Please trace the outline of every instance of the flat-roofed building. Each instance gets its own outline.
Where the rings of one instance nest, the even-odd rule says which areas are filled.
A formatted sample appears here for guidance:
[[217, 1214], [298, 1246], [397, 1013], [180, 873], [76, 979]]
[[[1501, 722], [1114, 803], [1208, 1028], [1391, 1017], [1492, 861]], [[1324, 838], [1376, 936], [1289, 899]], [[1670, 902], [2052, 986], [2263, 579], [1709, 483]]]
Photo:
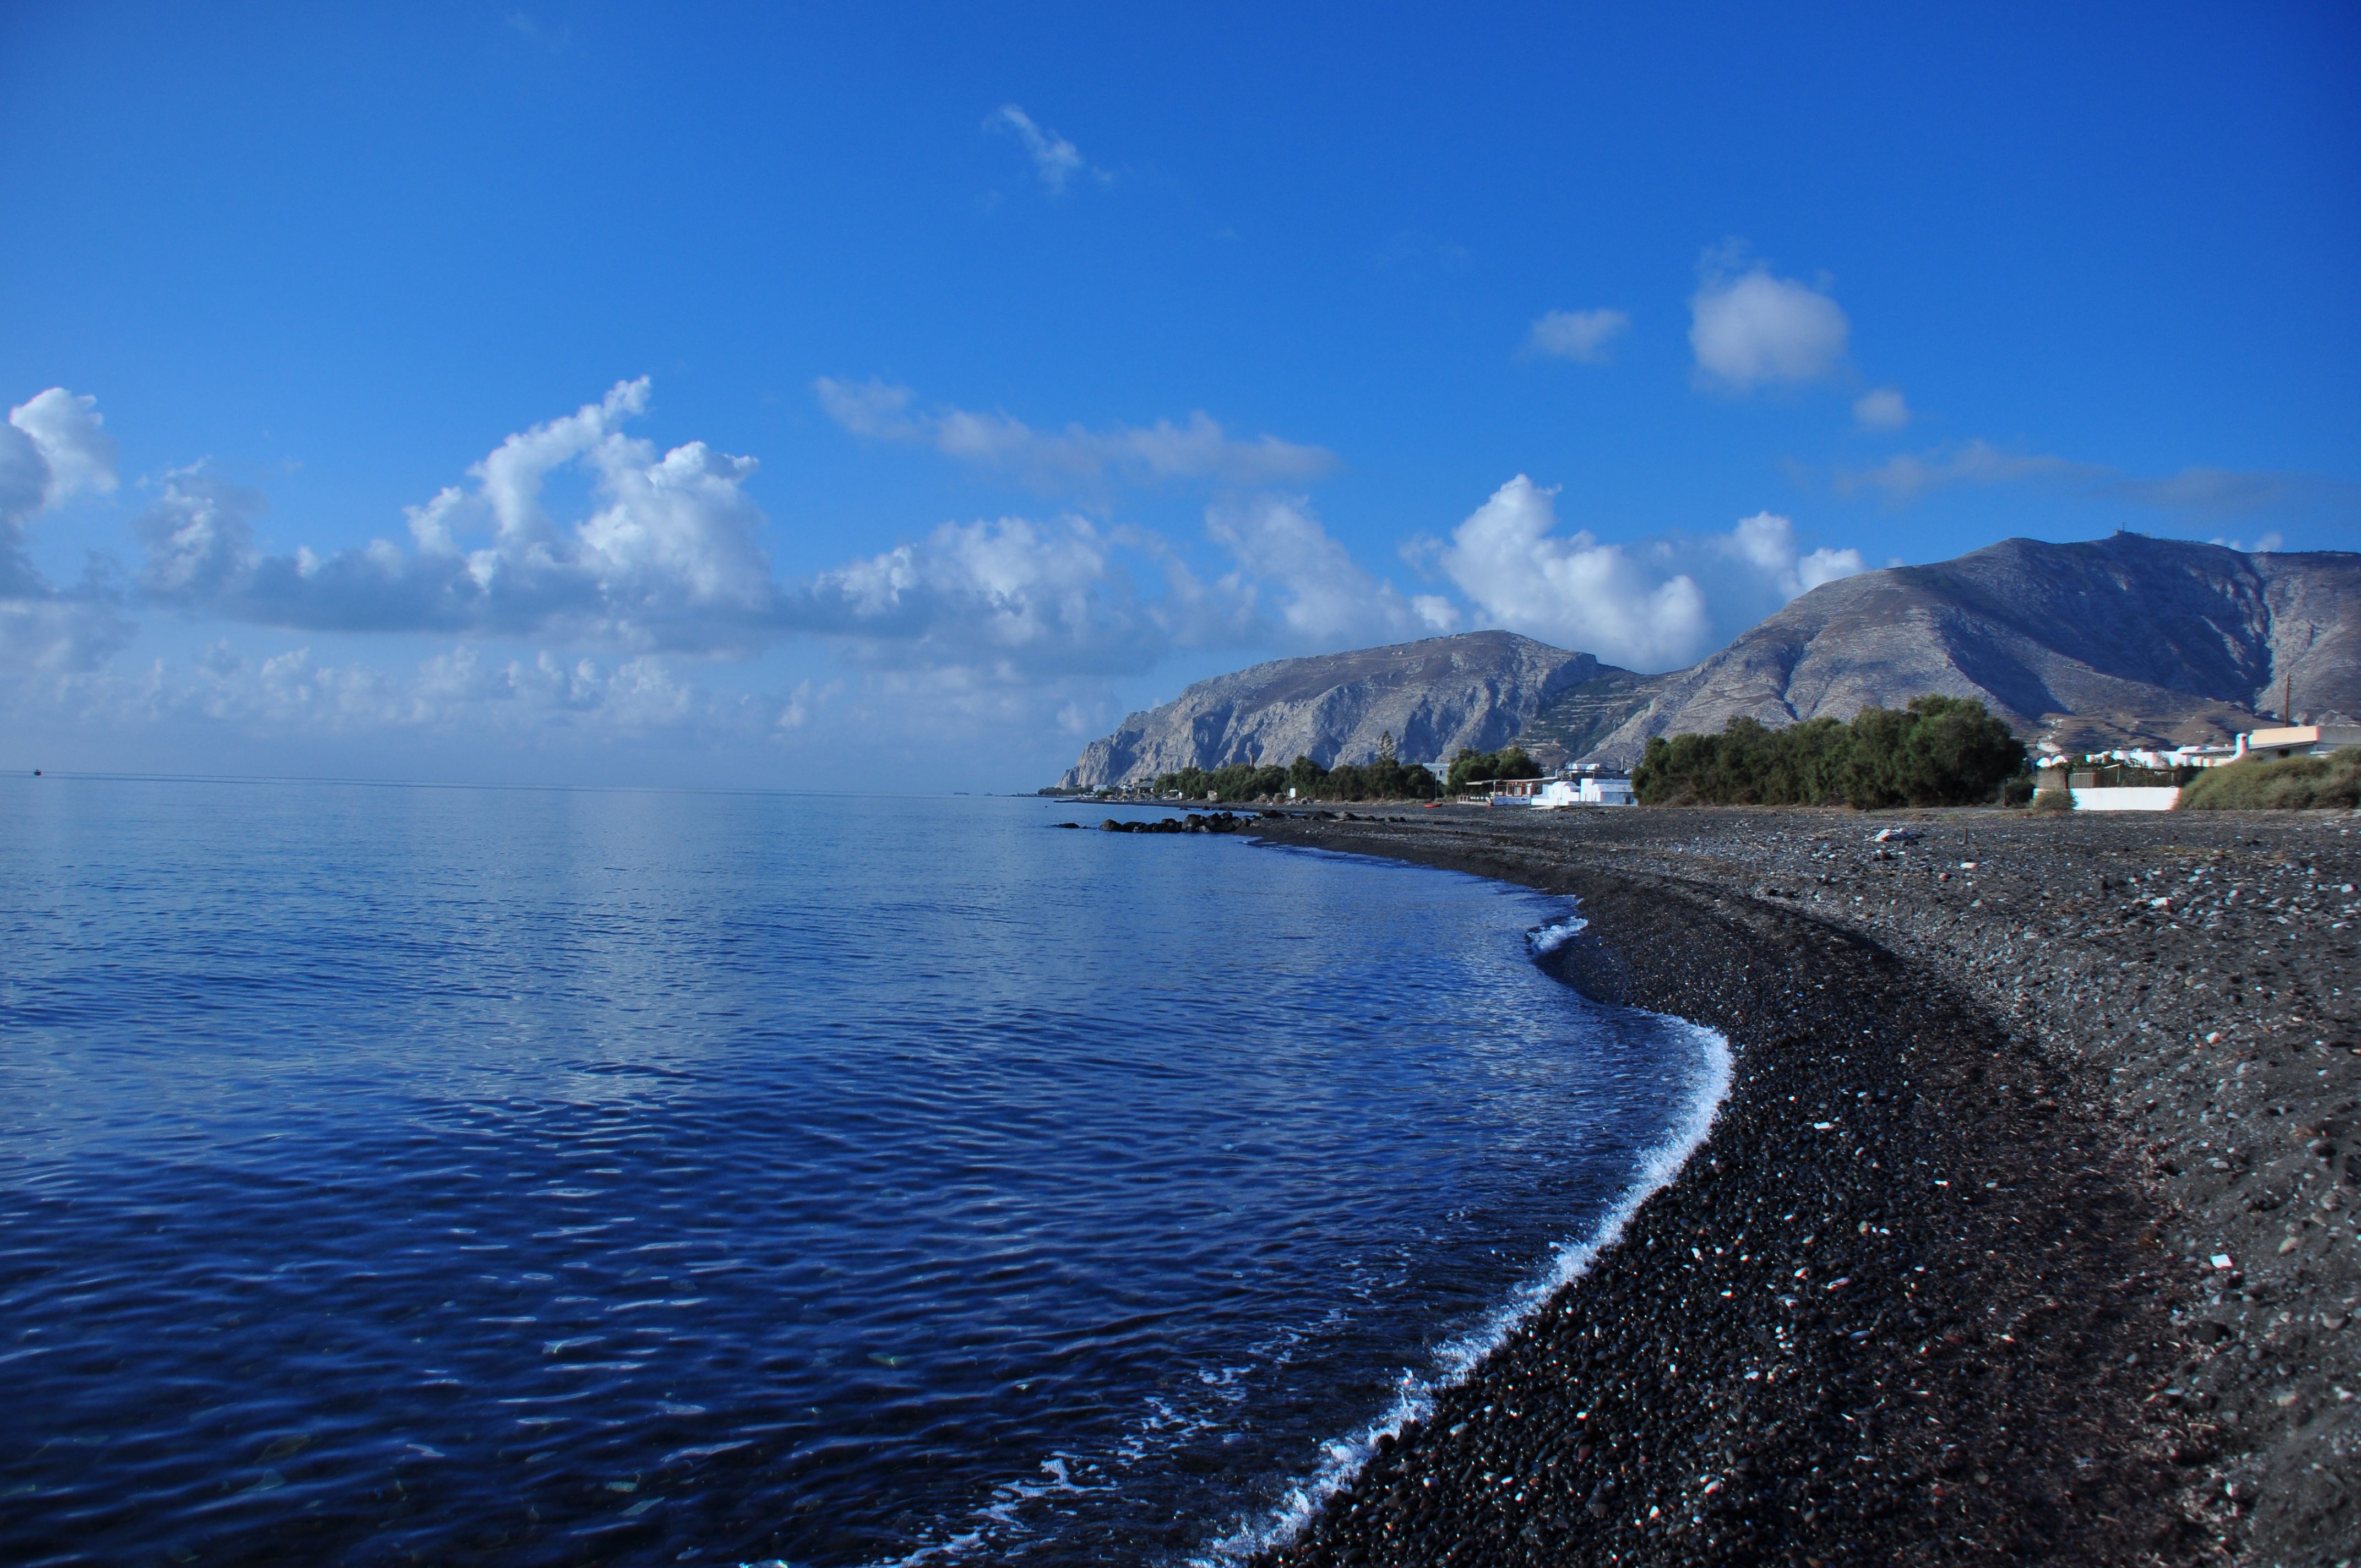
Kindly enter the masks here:
[[2277, 758], [2302, 755], [2323, 755], [2361, 744], [2361, 725], [2315, 724], [2259, 729], [2243, 737], [2246, 755]]

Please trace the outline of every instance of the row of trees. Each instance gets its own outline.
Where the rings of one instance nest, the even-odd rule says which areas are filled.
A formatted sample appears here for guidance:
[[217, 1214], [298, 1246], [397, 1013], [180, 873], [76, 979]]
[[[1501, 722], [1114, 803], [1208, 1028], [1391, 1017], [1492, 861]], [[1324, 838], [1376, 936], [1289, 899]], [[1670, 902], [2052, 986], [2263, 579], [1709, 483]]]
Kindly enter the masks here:
[[1861, 809], [1983, 804], [1994, 800], [2004, 782], [2026, 772], [2025, 746], [1978, 701], [1929, 695], [1916, 698], [1903, 710], [1864, 707], [1850, 723], [1823, 718], [1775, 730], [1747, 718], [1732, 718], [1719, 735], [1691, 734], [1651, 740], [1633, 778], [1634, 793], [1642, 804], [1772, 805], [1849, 804]]
[[1422, 766], [1401, 763], [1389, 733], [1381, 740], [1378, 757], [1367, 764], [1341, 764], [1332, 770], [1301, 754], [1289, 766], [1241, 763], [1211, 770], [1191, 767], [1159, 775], [1154, 786], [1159, 793], [1178, 792], [1188, 798], [1238, 802], [1285, 796], [1290, 788], [1303, 797], [1345, 801], [1435, 799], [1441, 792], [1433, 772]]
[[1505, 780], [1542, 778], [1543, 767], [1521, 749], [1513, 745], [1497, 751], [1482, 752], [1463, 747], [1450, 763], [1445, 787], [1454, 795], [1478, 784]]

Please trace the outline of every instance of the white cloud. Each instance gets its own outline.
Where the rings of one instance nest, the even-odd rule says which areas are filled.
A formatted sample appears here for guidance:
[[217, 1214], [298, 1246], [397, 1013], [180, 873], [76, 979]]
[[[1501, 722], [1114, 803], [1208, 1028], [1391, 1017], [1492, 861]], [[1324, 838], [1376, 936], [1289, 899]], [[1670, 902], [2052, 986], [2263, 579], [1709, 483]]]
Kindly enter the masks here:
[[260, 492], [214, 477], [201, 464], [167, 473], [159, 497], [134, 522], [134, 532], [147, 551], [140, 587], [155, 598], [185, 602], [211, 598], [231, 591], [251, 573], [256, 560], [252, 528], [267, 510], [267, 499]]
[[1067, 673], [1143, 669], [1171, 643], [1170, 619], [1143, 599], [1117, 554], [1118, 541], [1083, 518], [1069, 517], [1047, 523], [1018, 518], [940, 526], [924, 539], [818, 575], [790, 609], [801, 629], [845, 639], [862, 662], [899, 665], [975, 665], [1010, 673]]
[[11, 410], [8, 423], [28, 437], [49, 472], [42, 498], [44, 507], [55, 507], [82, 489], [106, 495], [116, 488], [115, 440], [103, 430], [104, 418], [95, 411], [95, 396], [77, 396], [61, 388], [51, 388]]
[[[1357, 629], [1413, 636], [1452, 623], [1447, 602], [1408, 598], [1361, 572], [1297, 500], [1224, 509], [1209, 532], [1237, 558], [1235, 571], [1203, 583], [1169, 543], [1142, 529], [1105, 529], [1079, 517], [946, 522], [922, 538], [789, 584], [775, 580], [759, 540], [763, 520], [743, 488], [755, 464], [690, 441], [663, 453], [620, 428], [650, 404], [646, 380], [620, 382], [602, 400], [508, 437], [455, 484], [408, 511], [409, 539], [323, 553], [260, 544], [267, 498], [199, 466], [170, 473], [134, 527], [145, 549], [139, 587], [151, 600], [197, 613], [304, 630], [546, 639], [621, 652], [742, 656], [798, 635], [824, 636], [866, 669], [971, 666], [1001, 681], [1141, 671], [1171, 648], [1343, 639]], [[1323, 466], [1326, 454], [1281, 443], [1234, 441], [1201, 414], [1186, 425], [1041, 435], [1016, 422], [959, 413], [917, 416], [900, 388], [822, 384], [822, 398], [849, 428], [891, 437], [917, 429], [951, 451], [1079, 473], [1256, 478]], [[589, 481], [588, 515], [560, 520], [544, 503], [551, 477], [570, 468]]]
[[790, 616], [801, 629], [837, 639], [858, 663], [872, 669], [967, 669], [979, 685], [1144, 672], [1174, 648], [1340, 648], [1434, 635], [1456, 629], [1460, 612], [1441, 595], [1407, 596], [1358, 565], [1299, 497], [1266, 496], [1218, 504], [1206, 512], [1206, 536], [1228, 555], [1230, 569], [1204, 580], [1167, 540], [1144, 529], [1105, 529], [1080, 516], [1044, 521], [1017, 518], [940, 526], [923, 539], [824, 573], [788, 600]]
[[1850, 327], [1844, 313], [1827, 294], [1799, 281], [1776, 277], [1760, 261], [1741, 268], [1739, 254], [1727, 248], [1708, 254], [1699, 288], [1691, 302], [1693, 323], [1690, 334], [1700, 384], [1743, 391], [1761, 384], [1806, 382], [1828, 377], [1843, 362]]
[[1872, 389], [1854, 401], [1853, 410], [1856, 423], [1864, 429], [1886, 430], [1898, 429], [1907, 425], [1912, 416], [1902, 390], [1897, 388], [1887, 387]]
[[[1039, 125], [1017, 104], [1008, 104], [995, 110], [984, 122], [986, 127], [1013, 135], [1026, 149], [1042, 183], [1052, 195], [1062, 194], [1073, 178], [1086, 170], [1086, 164], [1075, 144]], [[1103, 171], [1091, 170], [1102, 182], [1111, 178]]]
[[1520, 474], [1427, 554], [1475, 605], [1479, 624], [1498, 625], [1637, 669], [1661, 669], [1686, 663], [1787, 600], [1825, 582], [1865, 569], [1858, 551], [1822, 548], [1800, 554], [1790, 519], [1764, 512], [1741, 520], [1726, 534], [1642, 541], [1631, 545], [1599, 543], [1590, 532], [1555, 533], [1554, 489], [1543, 489]]
[[1527, 341], [1530, 351], [1597, 365], [1608, 361], [1607, 344], [1629, 329], [1631, 317], [1620, 310], [1599, 309], [1580, 312], [1551, 311], [1532, 323]]
[[[755, 465], [690, 440], [663, 451], [626, 429], [651, 403], [639, 379], [500, 441], [457, 481], [407, 510], [408, 537], [326, 551], [290, 537], [263, 494], [201, 464], [163, 475], [134, 525], [142, 547], [139, 593], [185, 612], [298, 630], [294, 641], [119, 673], [112, 661], [130, 634], [104, 585], [60, 595], [23, 565], [22, 528], [57, 497], [101, 488], [113, 467], [93, 459], [70, 478], [71, 455], [101, 452], [93, 405], [60, 395], [21, 422], [0, 427], [0, 495], [23, 582], [0, 598], [0, 705], [90, 732], [237, 735], [299, 750], [319, 737], [351, 736], [360, 756], [389, 735], [417, 735], [462, 758], [470, 735], [508, 736], [516, 757], [571, 734], [587, 745], [661, 733], [683, 746], [860, 746], [917, 727], [1005, 749], [1064, 745], [1119, 713], [1114, 680], [1148, 671], [1174, 650], [1311, 651], [1432, 636], [1469, 623], [1460, 601], [1442, 592], [1409, 594], [1362, 567], [1298, 494], [1236, 495], [1207, 509], [1202, 551], [1151, 532], [1072, 515], [954, 522], [798, 581], [773, 576], [748, 485]], [[1692, 656], [1730, 604], [1795, 593], [1860, 563], [1850, 552], [1798, 553], [1787, 520], [1763, 515], [1704, 539], [1619, 545], [1556, 533], [1550, 497], [1521, 476], [1431, 553], [1488, 624], [1507, 624], [1648, 666]], [[1007, 418], [917, 411], [906, 390], [874, 382], [820, 389], [846, 426], [889, 439], [923, 440], [977, 461], [1085, 475], [1246, 480], [1317, 470], [1331, 460], [1319, 449], [1233, 439], [1202, 414], [1180, 425], [1038, 433]], [[697, 661], [747, 656], [796, 640], [818, 640], [850, 666], [841, 681], [801, 668], [765, 696], [691, 679]], [[443, 650], [410, 665], [313, 633], [433, 635]]]
[[1718, 547], [1752, 569], [1784, 603], [1824, 584], [1867, 570], [1866, 562], [1858, 550], [1821, 547], [1805, 555], [1796, 549], [1792, 519], [1764, 511], [1740, 521], [1729, 535], [1718, 536]]
[[[411, 551], [381, 539], [322, 557], [305, 546], [290, 554], [263, 554], [253, 543], [263, 498], [194, 469], [174, 473], [136, 528], [148, 551], [141, 587], [160, 601], [266, 624], [338, 630], [423, 630], [563, 636], [631, 649], [741, 651], [766, 640], [775, 615], [775, 587], [757, 536], [763, 518], [741, 487], [756, 465], [692, 441], [664, 453], [619, 429], [647, 406], [647, 381], [620, 382], [601, 401], [510, 437], [468, 472], [475, 487], [451, 487], [410, 512]], [[551, 520], [540, 503], [544, 483], [554, 471], [576, 464], [588, 475], [596, 510], [568, 527]]]
[[45, 681], [97, 666], [128, 642], [136, 629], [118, 613], [118, 592], [104, 576], [88, 575], [71, 589], [58, 590], [37, 568], [27, 547], [29, 529], [37, 519], [82, 492], [106, 493], [115, 489], [115, 446], [95, 410], [95, 399], [52, 387], [13, 409], [0, 430], [0, 682]]
[[1459, 526], [1435, 557], [1449, 578], [1475, 602], [1486, 621], [1620, 663], [1655, 669], [1686, 662], [1706, 637], [1708, 624], [1704, 595], [1691, 576], [1656, 573], [1615, 544], [1601, 544], [1587, 532], [1555, 535], [1554, 489], [1543, 489], [1519, 474]]
[[1211, 416], [1197, 411], [1181, 425], [1161, 419], [1148, 428], [1123, 426], [1094, 432], [1075, 423], [1060, 432], [1040, 432], [1007, 415], [947, 408], [920, 411], [909, 389], [874, 379], [851, 383], [821, 377], [814, 388], [824, 411], [855, 435], [926, 446], [974, 466], [1009, 473], [1039, 488], [1061, 489], [1117, 480], [1140, 485], [1176, 480], [1206, 480], [1244, 487], [1304, 482], [1333, 468], [1335, 456], [1323, 447], [1297, 444], [1267, 434], [1251, 440], [1233, 438]]
[[1455, 629], [1457, 609], [1440, 595], [1407, 598], [1358, 565], [1342, 543], [1325, 532], [1303, 497], [1267, 496], [1215, 507], [1207, 512], [1206, 533], [1231, 553], [1239, 568], [1224, 585], [1261, 615], [1263, 599], [1269, 600], [1282, 641], [1325, 651], [1438, 635]]

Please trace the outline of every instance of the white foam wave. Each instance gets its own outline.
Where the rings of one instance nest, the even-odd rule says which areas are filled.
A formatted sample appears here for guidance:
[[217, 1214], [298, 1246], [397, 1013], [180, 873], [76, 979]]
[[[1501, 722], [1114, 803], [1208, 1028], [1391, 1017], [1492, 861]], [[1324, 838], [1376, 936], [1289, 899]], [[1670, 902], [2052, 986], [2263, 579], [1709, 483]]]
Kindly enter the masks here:
[[[1675, 1019], [1699, 1043], [1702, 1061], [1697, 1093], [1684, 1116], [1644, 1153], [1634, 1179], [1587, 1236], [1561, 1245], [1545, 1266], [1469, 1332], [1442, 1345], [1425, 1374], [1405, 1370], [1390, 1408], [1361, 1430], [1325, 1443], [1322, 1461], [1312, 1475], [1292, 1486], [1267, 1519], [1224, 1536], [1191, 1560], [1193, 1568], [1224, 1568], [1294, 1540], [1333, 1495], [1348, 1486], [1374, 1455], [1379, 1440], [1431, 1417], [1438, 1395], [1465, 1381], [1486, 1358], [1562, 1288], [1587, 1273], [1599, 1255], [1613, 1245], [1646, 1200], [1671, 1181], [1708, 1135], [1731, 1085], [1733, 1062], [1727, 1038], [1717, 1030]], [[1585, 923], [1572, 916], [1528, 934], [1537, 953], [1547, 952], [1579, 931]], [[1541, 934], [1563, 932], [1543, 947]]]
[[1529, 946], [1536, 956], [1547, 955], [1587, 928], [1588, 922], [1580, 916], [1570, 914], [1561, 919], [1530, 928], [1526, 934]]

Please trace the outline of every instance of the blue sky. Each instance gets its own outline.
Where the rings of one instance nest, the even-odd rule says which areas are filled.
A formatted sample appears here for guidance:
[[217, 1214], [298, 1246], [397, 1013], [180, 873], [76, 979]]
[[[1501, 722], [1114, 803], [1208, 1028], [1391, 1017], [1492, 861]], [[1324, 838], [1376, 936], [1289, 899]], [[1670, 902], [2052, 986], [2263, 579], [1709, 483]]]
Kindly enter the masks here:
[[1027, 788], [1130, 710], [1255, 659], [1500, 625], [1652, 670], [1687, 663], [1831, 575], [1955, 554], [2010, 535], [2092, 538], [2119, 527], [2259, 547], [2352, 550], [2360, 537], [2361, 14], [2344, 5], [2231, 7], [1729, 9], [1134, 8], [65, 7], [0, 4], [0, 766], [592, 783]]

